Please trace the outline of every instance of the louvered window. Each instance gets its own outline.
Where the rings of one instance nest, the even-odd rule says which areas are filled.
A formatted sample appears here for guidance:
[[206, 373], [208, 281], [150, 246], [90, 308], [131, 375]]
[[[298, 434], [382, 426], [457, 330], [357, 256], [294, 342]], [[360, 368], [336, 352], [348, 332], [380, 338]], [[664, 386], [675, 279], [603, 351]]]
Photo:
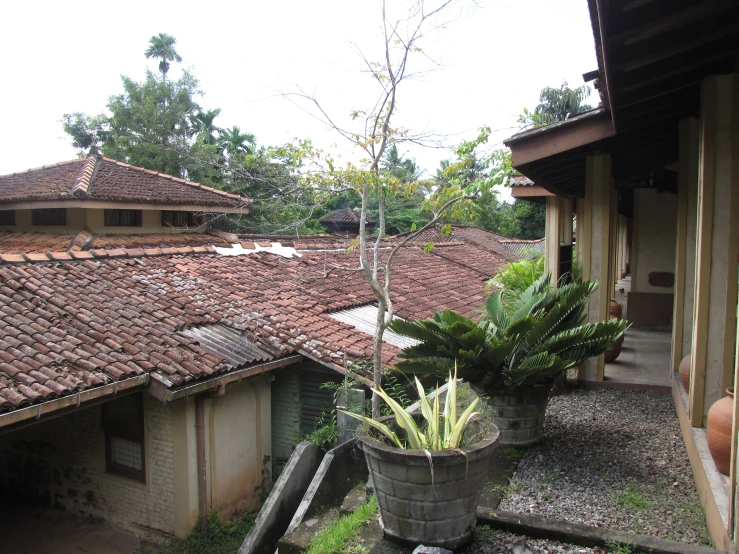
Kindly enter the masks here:
[[142, 210], [120, 209], [104, 209], [104, 226], [142, 226]]
[[324, 415], [324, 424], [328, 424], [335, 406], [333, 389], [320, 388], [325, 383], [342, 381], [333, 373], [302, 370], [300, 374], [300, 431], [302, 436], [314, 431], [317, 427], [322, 415]]
[[35, 226], [62, 226], [66, 225], [66, 208], [48, 208], [44, 209], [32, 209], [32, 224]]
[[176, 211], [162, 210], [162, 227], [198, 227], [200, 224], [200, 216], [197, 214], [192, 212]]

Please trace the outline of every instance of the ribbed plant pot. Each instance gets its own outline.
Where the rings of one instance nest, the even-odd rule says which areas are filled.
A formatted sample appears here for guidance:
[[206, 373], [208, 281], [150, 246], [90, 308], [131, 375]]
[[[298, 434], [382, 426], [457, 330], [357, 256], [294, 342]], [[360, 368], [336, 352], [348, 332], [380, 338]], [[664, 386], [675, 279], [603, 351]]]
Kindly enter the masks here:
[[[453, 550], [470, 542], [476, 523], [475, 512], [489, 467], [490, 456], [498, 444], [499, 432], [496, 426], [487, 419], [472, 421], [468, 431], [480, 436], [480, 440], [460, 452], [451, 450], [429, 451], [431, 460], [423, 450], [402, 450], [375, 439], [363, 428], [357, 433], [373, 482], [381, 517], [381, 526], [385, 537], [410, 545], [438, 546]], [[382, 419], [387, 424], [395, 420], [391, 417]]]
[[487, 404], [494, 409], [495, 415], [491, 418], [493, 422], [500, 430], [501, 437], [500, 442], [501, 446], [523, 447], [538, 443], [543, 438], [543, 426], [552, 383], [527, 387], [503, 388], [492, 391], [481, 392]]

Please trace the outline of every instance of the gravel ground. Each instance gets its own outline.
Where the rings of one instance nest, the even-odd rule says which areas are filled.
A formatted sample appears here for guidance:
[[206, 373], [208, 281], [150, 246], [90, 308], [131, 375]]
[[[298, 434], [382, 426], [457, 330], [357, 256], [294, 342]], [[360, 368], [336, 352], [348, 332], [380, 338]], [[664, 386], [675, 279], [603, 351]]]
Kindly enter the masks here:
[[[671, 396], [652, 392], [609, 389], [571, 389], [562, 395], [552, 397], [548, 406], [544, 440], [538, 445], [530, 448], [521, 461], [499, 508], [505, 511], [531, 514], [561, 520], [711, 546]], [[541, 552], [588, 552], [584, 549], [566, 550], [545, 550]]]
[[473, 542], [457, 552], [461, 554], [542, 554], [552, 553], [571, 554], [601, 553], [605, 554], [606, 550], [597, 548], [588, 548], [554, 541], [538, 540], [506, 532], [495, 530], [483, 526], [476, 529]]

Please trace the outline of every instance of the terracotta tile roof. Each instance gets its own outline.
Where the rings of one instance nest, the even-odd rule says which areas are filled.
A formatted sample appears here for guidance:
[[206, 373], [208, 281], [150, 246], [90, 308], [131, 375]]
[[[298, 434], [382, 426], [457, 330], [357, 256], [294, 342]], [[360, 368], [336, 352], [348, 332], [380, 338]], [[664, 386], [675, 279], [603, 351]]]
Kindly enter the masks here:
[[469, 226], [459, 226], [455, 225], [453, 228], [453, 235], [460, 239], [475, 245], [485, 250], [496, 253], [509, 261], [516, 261], [520, 258], [500, 243], [503, 240], [509, 240], [509, 238], [499, 234], [476, 227]]
[[0, 254], [45, 253], [49, 252], [82, 251], [94, 248], [112, 249], [117, 248], [154, 248], [217, 245], [227, 245], [233, 242], [219, 236], [201, 233], [124, 234], [96, 235], [86, 229], [77, 234], [24, 233], [7, 231], [0, 231]]
[[0, 177], [0, 205], [20, 201], [59, 200], [89, 200], [179, 205], [192, 205], [223, 208], [238, 208], [250, 203], [249, 199], [182, 179], [109, 159], [92, 157], [84, 158], [33, 169]]
[[7, 231], [0, 231], [0, 253], [38, 253], [62, 251], [68, 250], [77, 236], [74, 234], [56, 234], [32, 232], [26, 233], [22, 233]]
[[[371, 359], [373, 337], [329, 316], [332, 311], [375, 302], [372, 294], [360, 273], [331, 269], [338, 266], [356, 267], [356, 252], [305, 252], [301, 258], [288, 259], [264, 253], [233, 257], [215, 255], [212, 247], [184, 247], [176, 248], [100, 249], [42, 254], [0, 254], [0, 413], [146, 373], [177, 387], [233, 370], [232, 362], [209, 351], [180, 331], [218, 323], [245, 335], [255, 347], [276, 357], [299, 353], [340, 370], [345, 355], [360, 362]], [[428, 317], [437, 309], [453, 309], [473, 316], [484, 299], [484, 280], [478, 271], [417, 248], [403, 248], [397, 256], [391, 293], [398, 316], [409, 319]], [[397, 348], [385, 344], [382, 357], [386, 364], [394, 364]], [[445, 250], [459, 249], [460, 258], [469, 247], [461, 243]]]
[[95, 235], [90, 247], [107, 249], [112, 248], [157, 248], [191, 246], [222, 245], [227, 245], [231, 242], [219, 236], [203, 233], [194, 233], [134, 234], [128, 235]]
[[86, 161], [84, 158], [69, 161], [27, 170], [27, 171], [0, 176], [0, 204], [12, 201], [31, 200], [70, 199], [70, 188], [75, 184]]
[[[361, 212], [358, 210], [350, 208], [344, 208], [344, 209], [336, 211], [324, 217], [319, 221], [322, 223], [329, 223], [333, 224], [337, 223], [346, 224], [360, 224], [361, 216]], [[374, 225], [377, 223], [375, 219], [367, 216], [366, 220], [368, 224]]]

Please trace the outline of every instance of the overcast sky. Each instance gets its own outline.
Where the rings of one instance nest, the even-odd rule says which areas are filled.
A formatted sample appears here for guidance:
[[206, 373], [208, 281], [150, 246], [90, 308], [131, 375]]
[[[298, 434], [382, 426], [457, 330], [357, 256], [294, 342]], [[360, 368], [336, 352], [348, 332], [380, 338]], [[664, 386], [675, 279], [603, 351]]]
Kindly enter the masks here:
[[[338, 142], [347, 157], [346, 146], [322, 124], [279, 94], [299, 86], [316, 96], [333, 116], [345, 119], [350, 110], [364, 108], [375, 95], [372, 80], [364, 73], [362, 60], [352, 49], [353, 42], [372, 59], [381, 47], [379, 4], [374, 0], [247, 0], [239, 2], [133, 1], [122, 3], [6, 2], [0, 10], [4, 24], [0, 39], [0, 75], [4, 76], [0, 96], [4, 110], [0, 143], [0, 175], [76, 157], [59, 121], [64, 113], [80, 111], [92, 114], [104, 111], [108, 97], [121, 91], [120, 74], [142, 81], [146, 67], [156, 71], [157, 63], [144, 57], [150, 36], [163, 32], [177, 37], [177, 49], [205, 92], [199, 103], [205, 108], [223, 108], [216, 124], [222, 127], [237, 126], [256, 135], [259, 145], [280, 144], [295, 137], [308, 138], [326, 148]], [[586, 0], [497, 0], [482, 3], [479, 9], [463, 14], [424, 44], [424, 52], [443, 64], [441, 69], [400, 89], [397, 125], [449, 135], [449, 145], [473, 136], [484, 123], [497, 130], [496, 143], [512, 133], [521, 109], [535, 107], [541, 87], [558, 86], [566, 79], [572, 87], [582, 85], [582, 73], [597, 68]], [[416, 158], [420, 166], [433, 175], [440, 159], [451, 157], [448, 151], [401, 148], [401, 152]], [[398, 6], [403, 0], [389, 0]], [[177, 76], [175, 65], [169, 74]]]

